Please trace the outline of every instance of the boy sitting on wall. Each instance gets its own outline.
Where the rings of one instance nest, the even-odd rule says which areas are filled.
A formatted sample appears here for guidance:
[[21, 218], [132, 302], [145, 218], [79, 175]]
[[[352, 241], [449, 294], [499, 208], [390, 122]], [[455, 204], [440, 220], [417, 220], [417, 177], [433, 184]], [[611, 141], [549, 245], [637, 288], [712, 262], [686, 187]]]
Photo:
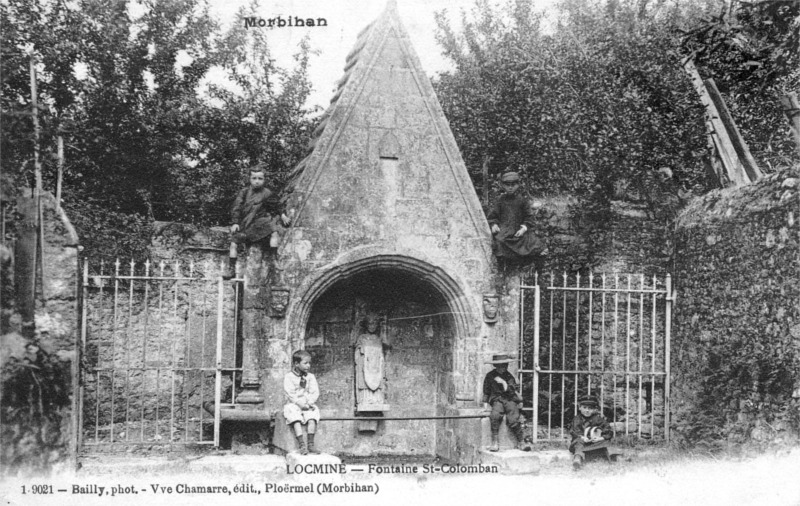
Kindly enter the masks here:
[[543, 241], [530, 230], [533, 226], [533, 214], [529, 201], [519, 193], [521, 180], [518, 172], [506, 172], [501, 177], [501, 182], [504, 192], [498, 199], [487, 217], [493, 236], [493, 252], [497, 258], [514, 263], [531, 259], [538, 255], [547, 255], [546, 247]]
[[274, 248], [278, 246], [278, 214], [285, 227], [289, 225], [289, 217], [284, 213], [280, 213], [280, 202], [277, 196], [265, 187], [266, 170], [262, 164], [258, 164], [250, 168], [249, 182], [250, 186], [239, 191], [234, 201], [232, 209], [231, 241], [229, 255], [229, 264], [222, 277], [228, 280], [234, 276], [237, 256], [237, 245], [242, 244], [247, 245], [259, 243], [268, 239], [270, 247]]

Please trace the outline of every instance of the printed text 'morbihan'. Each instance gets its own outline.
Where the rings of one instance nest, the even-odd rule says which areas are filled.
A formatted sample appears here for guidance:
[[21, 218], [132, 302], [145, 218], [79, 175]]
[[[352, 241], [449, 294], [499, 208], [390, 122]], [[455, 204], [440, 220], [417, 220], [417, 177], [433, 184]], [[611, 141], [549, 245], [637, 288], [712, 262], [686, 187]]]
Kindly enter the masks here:
[[286, 16], [288, 17], [279, 16], [271, 18], [262, 18], [252, 16], [243, 18], [245, 28], [273, 28], [296, 27], [323, 27], [328, 26], [327, 18], [304, 18], [297, 16]]

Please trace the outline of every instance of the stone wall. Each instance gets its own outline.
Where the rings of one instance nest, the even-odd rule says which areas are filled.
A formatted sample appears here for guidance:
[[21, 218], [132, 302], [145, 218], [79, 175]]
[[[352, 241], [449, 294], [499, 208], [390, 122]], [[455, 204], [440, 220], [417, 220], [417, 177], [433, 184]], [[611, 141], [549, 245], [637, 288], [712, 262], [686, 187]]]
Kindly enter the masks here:
[[607, 208], [600, 213], [589, 213], [576, 197], [562, 195], [546, 197], [535, 197], [531, 199], [536, 222], [534, 231], [546, 239], [550, 253], [534, 267], [543, 275], [552, 271], [559, 274], [565, 271], [569, 273], [581, 272], [584, 276], [591, 270], [597, 273], [626, 273], [664, 276], [670, 269], [672, 228], [669, 220], [662, 214], [652, 212], [649, 204], [635, 200], [612, 200]]
[[168, 266], [176, 261], [186, 266], [192, 263], [199, 268], [207, 263], [213, 265], [213, 269], [217, 268], [221, 262], [227, 258], [230, 238], [228, 227], [201, 227], [183, 223], [158, 221], [153, 223], [153, 228], [149, 251], [151, 260], [156, 268], [161, 261], [165, 262]]
[[681, 213], [676, 230], [675, 265], [675, 287], [677, 291], [672, 351], [674, 379], [672, 395], [675, 433], [688, 444], [753, 441], [789, 441], [800, 427], [800, 211], [798, 195], [800, 188], [799, 170], [795, 169], [774, 174], [752, 185], [715, 191], [695, 200]]
[[57, 209], [52, 195], [44, 194], [42, 198], [43, 226], [43, 277], [39, 278], [32, 336], [25, 330], [17, 307], [16, 290], [8, 290], [8, 285], [12, 286], [14, 262], [11, 248], [2, 247], [3, 307], [0, 356], [2, 360], [2, 401], [0, 431], [0, 459], [2, 472], [8, 474], [46, 471], [55, 466], [69, 465], [70, 457], [74, 457], [72, 416], [74, 412], [73, 384], [78, 324], [77, 298], [78, 290], [78, 239], [67, 217]]

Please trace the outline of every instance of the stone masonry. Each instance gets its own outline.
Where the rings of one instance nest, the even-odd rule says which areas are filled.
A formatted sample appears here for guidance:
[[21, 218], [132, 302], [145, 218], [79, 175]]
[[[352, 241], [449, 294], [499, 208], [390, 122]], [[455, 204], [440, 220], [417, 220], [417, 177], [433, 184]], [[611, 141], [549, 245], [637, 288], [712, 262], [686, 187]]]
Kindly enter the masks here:
[[[345, 64], [345, 73], [311, 142], [309, 155], [294, 169], [286, 201], [294, 220], [276, 254], [266, 254], [257, 278], [249, 281], [253, 304], [245, 298], [243, 337], [257, 342], [260, 389], [266, 411], [283, 408], [282, 378], [290, 368], [291, 352], [304, 347], [312, 352], [322, 393], [319, 403], [324, 417], [353, 417], [354, 409], [352, 340], [364, 311], [375, 311], [385, 316], [393, 345], [386, 358], [386, 385], [389, 410], [383, 416], [400, 417], [471, 414], [480, 406], [482, 377], [490, 368], [483, 363], [490, 353], [517, 350], [516, 292], [505, 288], [494, 266], [489, 228], [450, 130], [392, 1], [380, 17], [362, 31]], [[478, 418], [457, 421], [403, 420], [379, 422], [376, 432], [360, 432], [354, 420], [323, 421], [318, 440], [323, 451], [356, 454], [438, 455], [458, 461], [475, 461], [481, 438]], [[484, 294], [499, 295], [499, 320], [495, 323], [484, 323], [482, 308]], [[290, 291], [285, 315], [276, 315], [268, 307], [275, 290]], [[268, 300], [257, 303], [259, 292]]]
[[771, 175], [748, 186], [714, 191], [693, 201], [680, 215], [676, 230], [675, 286], [678, 292], [675, 315], [672, 359], [674, 375], [673, 404], [673, 426], [680, 439], [690, 444], [722, 442], [785, 442], [797, 439], [800, 410], [800, 208], [800, 174], [796, 168]]

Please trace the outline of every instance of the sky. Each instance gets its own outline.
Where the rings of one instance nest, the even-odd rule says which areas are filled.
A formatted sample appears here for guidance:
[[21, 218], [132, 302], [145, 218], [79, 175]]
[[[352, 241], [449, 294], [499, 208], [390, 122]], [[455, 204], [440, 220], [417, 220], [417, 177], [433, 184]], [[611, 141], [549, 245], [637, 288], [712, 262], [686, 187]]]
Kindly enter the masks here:
[[[310, 60], [309, 76], [314, 89], [308, 105], [320, 105], [324, 110], [333, 94], [336, 81], [342, 76], [346, 56], [355, 43], [358, 33], [381, 13], [386, 4], [386, 0], [261, 0], [261, 5], [255, 9], [245, 8], [253, 17], [268, 19], [277, 17], [326, 18], [328, 27], [309, 27], [259, 28], [269, 31], [268, 37], [278, 64], [285, 67], [291, 67], [293, 63], [291, 56], [297, 52], [299, 43], [306, 34], [310, 35], [311, 48], [320, 52]], [[449, 69], [448, 62], [442, 57], [440, 48], [435, 40], [435, 28], [434, 13], [446, 9], [449, 19], [453, 22], [460, 20], [462, 9], [470, 12], [475, 0], [397, 0], [399, 14], [418, 54], [424, 71], [430, 76]], [[211, 11], [226, 29], [234, 22], [243, 22], [236, 18], [236, 13], [241, 6], [250, 6], [249, 0], [209, 0]], [[550, 4], [553, 0], [533, 0], [538, 9]]]

